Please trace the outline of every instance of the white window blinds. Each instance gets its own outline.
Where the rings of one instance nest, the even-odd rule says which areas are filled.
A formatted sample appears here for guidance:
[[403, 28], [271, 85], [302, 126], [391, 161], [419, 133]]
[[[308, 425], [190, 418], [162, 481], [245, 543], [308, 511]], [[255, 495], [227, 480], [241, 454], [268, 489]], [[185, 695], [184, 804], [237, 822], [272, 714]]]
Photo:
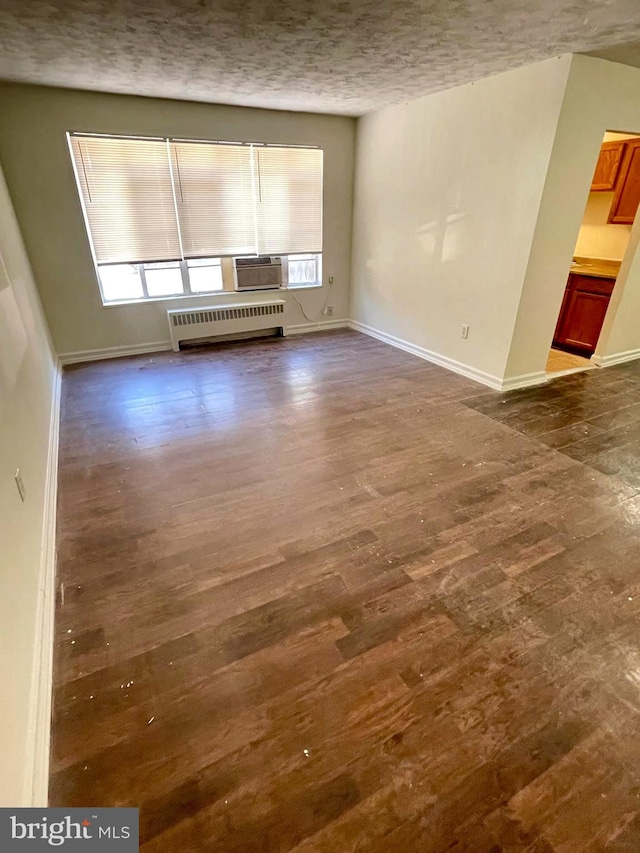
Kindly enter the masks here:
[[171, 146], [178, 216], [185, 258], [232, 255], [255, 254], [256, 238], [254, 215], [252, 152], [250, 146], [172, 142]]
[[73, 136], [71, 140], [77, 175], [89, 229], [97, 263], [176, 260], [181, 257], [180, 239], [176, 218], [172, 183], [166, 141], [116, 138]]
[[98, 263], [161, 261], [188, 258], [262, 254], [321, 253], [322, 247], [323, 151], [313, 148], [118, 138], [71, 134], [71, 149], [91, 240]]
[[275, 147], [255, 147], [257, 182], [257, 225], [259, 254], [273, 254], [318, 253], [322, 251], [322, 151], [318, 149]]

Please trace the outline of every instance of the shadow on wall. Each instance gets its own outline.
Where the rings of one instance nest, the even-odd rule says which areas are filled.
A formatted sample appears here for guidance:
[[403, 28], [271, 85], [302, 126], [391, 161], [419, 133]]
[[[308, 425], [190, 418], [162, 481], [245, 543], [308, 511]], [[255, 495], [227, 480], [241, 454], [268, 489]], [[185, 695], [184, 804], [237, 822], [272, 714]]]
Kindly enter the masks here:
[[6, 406], [1, 405], [3, 400], [8, 400], [16, 381], [28, 347], [28, 336], [13, 289], [10, 283], [2, 255], [0, 254], [0, 422]]
[[398, 290], [394, 283], [398, 278], [398, 271], [404, 268], [408, 256], [419, 258], [412, 268], [413, 279], [418, 286], [402, 292], [402, 302], [406, 311], [424, 312], [423, 293], [436, 285], [441, 287], [443, 268], [451, 268], [457, 261], [464, 262], [464, 246], [471, 219], [469, 212], [454, 211], [443, 217], [416, 227], [412, 237], [403, 238], [404, 231], [397, 231], [399, 238], [392, 252], [379, 246], [365, 264], [369, 288], [376, 293], [376, 299], [389, 310], [396, 304]]
[[464, 243], [465, 230], [468, 223], [468, 214], [464, 212], [455, 212], [442, 219], [423, 225], [417, 229], [417, 237], [428, 264], [439, 265], [454, 261], [462, 255], [462, 247]]

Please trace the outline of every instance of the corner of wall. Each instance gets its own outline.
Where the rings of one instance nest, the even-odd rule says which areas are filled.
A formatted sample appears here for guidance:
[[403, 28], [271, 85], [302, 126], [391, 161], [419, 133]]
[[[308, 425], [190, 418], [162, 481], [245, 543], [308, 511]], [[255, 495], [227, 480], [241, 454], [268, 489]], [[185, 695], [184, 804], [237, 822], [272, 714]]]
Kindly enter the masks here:
[[[357, 127], [352, 266], [351, 317], [358, 324], [480, 375], [491, 377], [491, 386], [501, 388], [505, 377], [537, 221], [572, 59], [566, 55], [437, 93], [363, 117]], [[519, 380], [530, 382], [536, 370], [526, 369]], [[471, 323], [470, 335], [460, 336], [460, 327]]]
[[[571, 59], [553, 147], [507, 364], [506, 376], [512, 377], [537, 371], [544, 367], [562, 301], [562, 297], [588, 197], [592, 177], [604, 133], [608, 130], [615, 130], [640, 133], [640, 106], [637, 95], [640, 78], [640, 69], [592, 57], [573, 55]], [[626, 255], [622, 271], [622, 280], [627, 269], [627, 288], [617, 288], [620, 305], [616, 314], [617, 301], [612, 302], [597, 352], [604, 364], [609, 356], [627, 358], [640, 344], [640, 335], [622, 333], [621, 310], [623, 300], [634, 309], [624, 313], [634, 317], [640, 307], [640, 263], [629, 266]], [[639, 283], [632, 290], [628, 285], [632, 280]]]
[[[4, 651], [0, 663], [3, 688], [12, 699], [5, 704], [0, 722], [0, 746], [5, 764], [0, 783], [0, 804], [4, 806], [46, 806], [47, 798], [53, 647], [56, 507], [60, 372], [9, 193], [0, 170], [0, 327], [7, 344], [0, 379], [0, 463], [5, 474], [1, 481], [3, 512], [0, 518], [0, 550], [3, 555], [0, 577], [3, 587], [0, 602], [0, 642]], [[19, 496], [11, 475], [19, 467], [26, 480], [27, 494]]]
[[52, 704], [55, 601], [56, 551], [56, 518], [62, 366], [58, 360], [55, 365], [55, 376], [52, 391], [50, 424], [44, 499], [44, 511], [36, 620], [36, 635], [30, 694], [31, 698], [28, 722], [28, 748], [25, 772], [23, 802], [28, 807], [46, 807], [48, 802], [49, 763]]
[[[564, 77], [558, 99], [553, 141], [548, 153], [546, 175], [538, 206], [535, 229], [533, 233], [525, 275], [521, 287], [518, 307], [513, 326], [502, 382], [511, 389], [525, 387], [531, 377], [544, 377], [552, 330], [549, 334], [547, 343], [540, 345], [540, 335], [545, 336], [546, 332], [537, 328], [544, 325], [541, 319], [541, 296], [534, 292], [533, 282], [542, 274], [545, 261], [543, 245], [549, 240], [548, 212], [554, 203], [553, 197], [556, 190], [556, 167], [565, 103], [576, 61], [588, 57], [580, 57], [574, 54], [565, 54], [560, 57]], [[569, 251], [566, 267], [568, 269], [575, 244], [575, 240]], [[557, 295], [561, 299], [562, 290]]]

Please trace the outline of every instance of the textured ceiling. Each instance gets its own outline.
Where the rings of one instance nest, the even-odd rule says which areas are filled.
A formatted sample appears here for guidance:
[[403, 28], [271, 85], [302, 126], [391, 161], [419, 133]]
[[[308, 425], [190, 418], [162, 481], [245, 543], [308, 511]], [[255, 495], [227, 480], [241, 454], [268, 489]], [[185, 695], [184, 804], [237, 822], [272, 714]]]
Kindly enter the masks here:
[[601, 51], [631, 42], [630, 53], [637, 57], [640, 37], [640, 0], [19, 0], [0, 0], [0, 78], [32, 83], [202, 101], [358, 115], [368, 111], [567, 52]]

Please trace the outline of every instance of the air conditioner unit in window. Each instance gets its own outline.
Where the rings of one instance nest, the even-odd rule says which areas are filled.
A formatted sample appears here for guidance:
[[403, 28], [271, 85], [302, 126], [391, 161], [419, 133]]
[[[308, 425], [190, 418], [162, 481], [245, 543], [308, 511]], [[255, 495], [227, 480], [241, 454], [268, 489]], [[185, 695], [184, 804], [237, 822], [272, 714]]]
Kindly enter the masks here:
[[256, 257], [240, 257], [234, 258], [234, 286], [236, 291], [250, 291], [276, 289], [282, 287], [282, 259], [278, 256], [260, 256]]

